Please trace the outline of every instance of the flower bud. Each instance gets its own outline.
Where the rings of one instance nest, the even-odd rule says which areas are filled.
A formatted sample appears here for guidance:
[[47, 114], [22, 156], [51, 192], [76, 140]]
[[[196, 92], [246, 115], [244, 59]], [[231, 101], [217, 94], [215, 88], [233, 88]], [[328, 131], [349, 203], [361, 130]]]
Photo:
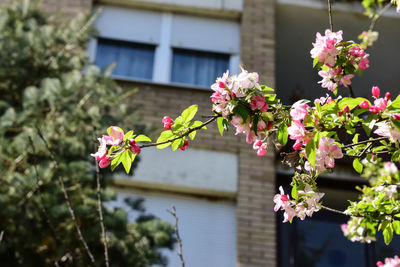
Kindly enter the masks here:
[[369, 112], [374, 113], [372, 114], [376, 114], [379, 113], [379, 109], [375, 106], [370, 106], [369, 108]]
[[376, 86], [372, 87], [372, 91], [371, 89], [373, 97], [378, 98], [379, 98], [380, 94], [380, 88]]
[[364, 100], [359, 104], [359, 108], [360, 107], [364, 109], [368, 109], [369, 108], [369, 104], [368, 101]]
[[185, 140], [183, 146], [182, 146], [179, 148], [183, 151], [187, 148], [188, 144], [188, 142], [189, 141]]
[[162, 120], [162, 123], [165, 123], [163, 124], [167, 123], [171, 123], [172, 121], [171, 117], [167, 116], [164, 116]]
[[104, 157], [104, 158], [100, 160], [99, 165], [100, 168], [105, 168], [110, 165], [109, 157], [108, 156]]
[[390, 92], [386, 92], [385, 96], [386, 100], [389, 100], [391, 97], [391, 93]]
[[343, 109], [344, 114], [345, 113], [349, 113], [350, 111], [349, 107], [347, 104]]
[[130, 139], [129, 142], [130, 146], [132, 146], [136, 144], [136, 141], [134, 139]]
[[337, 115], [341, 116], [343, 112], [340, 110], [338, 110]]
[[394, 114], [393, 117], [395, 120], [400, 120], [400, 114], [398, 113], [399, 114]]

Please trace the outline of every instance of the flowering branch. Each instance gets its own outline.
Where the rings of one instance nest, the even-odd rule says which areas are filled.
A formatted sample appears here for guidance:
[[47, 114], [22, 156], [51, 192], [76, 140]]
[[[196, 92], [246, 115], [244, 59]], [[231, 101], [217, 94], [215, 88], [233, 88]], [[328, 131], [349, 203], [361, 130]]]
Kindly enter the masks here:
[[182, 252], [182, 241], [179, 233], [178, 224], [178, 218], [176, 214], [176, 211], [175, 206], [172, 206], [172, 211], [168, 210], [166, 211], [168, 212], [174, 217], [175, 231], [179, 248], [178, 254], [181, 262], [181, 266], [184, 267], [185, 267], [185, 264]]

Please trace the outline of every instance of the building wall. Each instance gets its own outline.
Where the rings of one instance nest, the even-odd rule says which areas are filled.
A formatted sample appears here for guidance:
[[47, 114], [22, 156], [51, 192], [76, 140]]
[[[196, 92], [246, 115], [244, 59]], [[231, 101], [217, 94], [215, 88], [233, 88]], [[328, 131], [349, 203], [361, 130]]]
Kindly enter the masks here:
[[[238, 175], [237, 191], [233, 198], [236, 203], [236, 213], [237, 266], [243, 267], [252, 266], [276, 266], [275, 232], [275, 219], [272, 200], [274, 193], [275, 170], [273, 148], [266, 157], [257, 157], [255, 152], [250, 145], [246, 144], [244, 137], [235, 136], [232, 131], [221, 137], [215, 124], [209, 126], [207, 131], [197, 133], [195, 141], [190, 143], [190, 148], [232, 153], [238, 157], [237, 171]], [[232, 8], [223, 1], [217, 2], [209, 1], [210, 5], [180, 8], [182, 2], [178, 1], [168, 4], [157, 3], [158, 6], [163, 6], [171, 12], [175, 10], [180, 13], [217, 17], [232, 20], [240, 20], [241, 26], [241, 60], [244, 67], [250, 71], [258, 71], [262, 82], [274, 87], [274, 0], [244, 0], [241, 12], [241, 1], [234, 1]], [[211, 115], [211, 90], [194, 89], [189, 87], [177, 87], [152, 83], [147, 83], [119, 81], [123, 88], [139, 88], [139, 93], [127, 101], [132, 105], [138, 107], [142, 122], [151, 127], [161, 128], [161, 118], [166, 115], [173, 117], [191, 104], [199, 104], [198, 119], [205, 120], [199, 115]], [[91, 10], [94, 4], [92, 0], [44, 0], [43, 7], [50, 12], [60, 12], [68, 16], [80, 11], [87, 13]], [[147, 4], [143, 1], [126, 1], [126, 5], [134, 7], [150, 8], [154, 1]], [[121, 5], [121, 1], [99, 1], [103, 4], [117, 4]], [[222, 169], [230, 166], [221, 166]]]

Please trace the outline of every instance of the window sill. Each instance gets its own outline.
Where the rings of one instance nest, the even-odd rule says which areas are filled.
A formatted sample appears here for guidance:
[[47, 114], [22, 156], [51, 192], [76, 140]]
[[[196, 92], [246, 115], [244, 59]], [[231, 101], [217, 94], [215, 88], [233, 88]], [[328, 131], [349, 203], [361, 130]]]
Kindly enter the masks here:
[[144, 84], [149, 85], [166, 87], [173, 88], [179, 88], [189, 90], [211, 91], [210, 87], [205, 87], [201, 86], [193, 85], [178, 83], [168, 83], [156, 82], [151, 80], [136, 78], [125, 77], [123, 76], [112, 75], [111, 77], [116, 81], [119, 82], [128, 82]]

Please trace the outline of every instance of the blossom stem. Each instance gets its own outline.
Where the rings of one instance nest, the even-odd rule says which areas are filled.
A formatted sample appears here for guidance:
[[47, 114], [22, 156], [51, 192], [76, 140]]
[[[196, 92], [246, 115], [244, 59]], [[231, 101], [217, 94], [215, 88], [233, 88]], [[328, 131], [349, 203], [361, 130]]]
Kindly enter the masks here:
[[222, 117], [219, 114], [214, 116], [205, 122], [198, 126], [193, 128], [191, 128], [186, 131], [182, 134], [178, 136], [167, 140], [162, 142], [157, 143], [153, 143], [140, 145], [140, 148], [143, 148], [156, 146], [172, 142], [181, 138], [187, 136], [191, 133], [197, 130], [199, 130], [205, 126], [216, 120], [218, 117]]
[[349, 216], [351, 216], [347, 214], [342, 211], [327, 207], [328, 206], [321, 205], [322, 208], [328, 211], [344, 215]]
[[351, 85], [348, 85], [349, 90], [350, 92], [350, 96], [353, 98], [355, 98], [355, 95]]

